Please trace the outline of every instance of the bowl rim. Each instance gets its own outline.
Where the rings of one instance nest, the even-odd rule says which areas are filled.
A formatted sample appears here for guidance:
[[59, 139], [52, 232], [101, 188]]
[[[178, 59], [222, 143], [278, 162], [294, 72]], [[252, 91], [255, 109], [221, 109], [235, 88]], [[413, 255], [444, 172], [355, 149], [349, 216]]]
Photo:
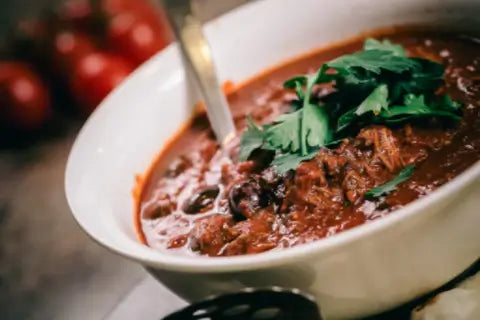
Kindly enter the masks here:
[[[85, 134], [99, 116], [107, 110], [101, 106], [108, 104], [113, 95], [117, 95], [149, 69], [149, 66], [161, 59], [166, 60], [165, 56], [173, 54], [177, 49], [177, 44], [173, 43], [139, 67], [105, 98], [83, 125], [72, 146], [67, 161], [64, 179], [65, 194], [74, 219], [90, 238], [102, 246], [122, 256], [147, 266], [175, 272], [196, 273], [220, 273], [257, 270], [287, 265], [321, 254], [327, 253], [352, 243], [357, 240], [371, 236], [377, 233], [388, 229], [414, 216], [421, 216], [431, 214], [426, 209], [450, 195], [458, 196], [457, 192], [472, 183], [480, 181], [480, 159], [460, 174], [428, 195], [414, 201], [388, 215], [326, 238], [288, 248], [267, 251], [262, 253], [227, 257], [184, 256], [173, 253], [158, 251], [139, 242], [137, 247], [147, 249], [134, 251], [111, 244], [106, 238], [92, 232], [88, 228], [82, 221], [81, 214], [76, 213], [74, 207], [73, 196], [69, 189], [69, 179], [73, 164], [73, 159], [78, 152], [80, 142]], [[233, 11], [221, 16], [226, 17]], [[241, 7], [254, 5], [250, 3]], [[215, 23], [215, 19], [210, 23]]]

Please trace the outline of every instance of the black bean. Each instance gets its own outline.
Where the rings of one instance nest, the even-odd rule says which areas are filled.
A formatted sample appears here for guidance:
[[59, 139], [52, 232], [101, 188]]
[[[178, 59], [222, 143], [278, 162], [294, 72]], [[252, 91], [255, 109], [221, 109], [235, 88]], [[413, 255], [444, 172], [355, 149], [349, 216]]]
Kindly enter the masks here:
[[252, 179], [247, 181], [242, 181], [236, 184], [230, 189], [228, 198], [229, 202], [229, 206], [232, 213], [236, 219], [241, 220], [250, 217], [253, 212], [262, 207], [262, 199], [261, 198], [262, 190], [257, 180]]
[[189, 214], [193, 214], [200, 213], [206, 208], [212, 205], [219, 193], [219, 187], [214, 185], [215, 186], [207, 186], [202, 188], [196, 192], [186, 200], [183, 204], [182, 209], [185, 213]]
[[260, 171], [264, 169], [269, 166], [273, 159], [275, 154], [275, 152], [269, 150], [257, 149], [253, 151], [249, 157], [249, 160], [251, 160], [255, 162], [255, 171]]

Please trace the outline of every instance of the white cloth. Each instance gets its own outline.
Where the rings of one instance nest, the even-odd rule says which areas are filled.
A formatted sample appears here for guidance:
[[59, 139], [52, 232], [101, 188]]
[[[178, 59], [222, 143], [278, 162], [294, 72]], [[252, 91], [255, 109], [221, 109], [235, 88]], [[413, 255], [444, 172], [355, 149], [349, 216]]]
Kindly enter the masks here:
[[480, 272], [473, 276], [467, 279], [454, 289], [441, 293], [436, 296], [424, 306], [417, 308], [412, 311], [412, 320], [480, 320]]

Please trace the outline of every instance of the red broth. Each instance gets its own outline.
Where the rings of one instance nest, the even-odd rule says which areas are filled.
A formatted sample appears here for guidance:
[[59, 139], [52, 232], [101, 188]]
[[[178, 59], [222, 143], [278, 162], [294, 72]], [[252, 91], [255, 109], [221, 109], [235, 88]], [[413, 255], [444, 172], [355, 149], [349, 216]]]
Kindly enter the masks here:
[[[445, 90], [453, 99], [464, 105], [462, 119], [458, 125], [449, 127], [434, 121], [423, 124], [412, 123], [393, 128], [375, 125], [363, 128], [355, 137], [349, 138], [333, 149], [320, 151], [314, 159], [301, 163], [295, 171], [280, 176], [270, 168], [262, 168], [262, 153], [253, 161], [237, 162], [239, 140], [234, 141], [226, 148], [219, 150], [204, 113], [197, 114], [166, 146], [136, 190], [137, 198], [136, 225], [141, 241], [155, 249], [189, 255], [225, 256], [255, 253], [285, 248], [321, 239], [390, 214], [399, 208], [418, 198], [425, 196], [453, 178], [480, 159], [480, 46], [478, 41], [462, 35], [437, 33], [418, 29], [400, 29], [374, 35], [403, 45], [410, 56], [418, 56], [441, 62], [445, 68]], [[316, 71], [321, 64], [338, 56], [360, 50], [364, 39], [360, 38], [320, 50], [272, 69], [250, 80], [227, 93], [239, 133], [245, 128], [245, 118], [249, 113], [257, 123], [266, 123], [290, 108], [294, 94], [282, 87], [283, 82], [292, 76]], [[415, 164], [416, 168], [411, 178], [381, 201], [364, 199], [363, 195], [369, 189], [390, 180], [407, 164]]]

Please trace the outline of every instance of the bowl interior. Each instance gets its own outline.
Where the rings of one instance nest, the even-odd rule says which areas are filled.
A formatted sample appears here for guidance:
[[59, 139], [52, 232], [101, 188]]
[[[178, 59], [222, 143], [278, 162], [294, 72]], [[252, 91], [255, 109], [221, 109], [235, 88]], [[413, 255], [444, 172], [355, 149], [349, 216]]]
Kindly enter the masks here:
[[[197, 265], [202, 264], [199, 258], [178, 257], [158, 252], [138, 243], [133, 225], [133, 201], [132, 192], [135, 174], [141, 174], [146, 170], [167, 139], [187, 120], [198, 97], [186, 79], [177, 47], [174, 44], [139, 68], [101, 104], [82, 129], [74, 145], [68, 162], [65, 181], [67, 198], [75, 217], [81, 226], [96, 240], [115, 251], [149, 265], [168, 268], [185, 267], [192, 263]], [[242, 81], [269, 67], [307, 51], [375, 28], [403, 24], [426, 24], [445, 25], [468, 30], [478, 30], [480, 2], [461, 0], [361, 0], [339, 1], [298, 0], [294, 1], [262, 0], [239, 8], [209, 23], [206, 27], [206, 32], [214, 54], [219, 74], [222, 80]], [[230, 260], [258, 261], [270, 253], [256, 257], [235, 257]], [[209, 260], [205, 265], [214, 268], [222, 259]]]

